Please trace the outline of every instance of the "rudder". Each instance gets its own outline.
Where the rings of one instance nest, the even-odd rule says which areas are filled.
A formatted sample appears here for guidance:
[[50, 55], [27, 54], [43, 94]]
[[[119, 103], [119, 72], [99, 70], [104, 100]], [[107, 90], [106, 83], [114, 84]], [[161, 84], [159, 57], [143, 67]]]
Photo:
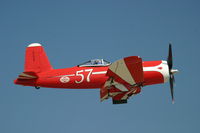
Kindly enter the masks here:
[[33, 43], [29, 45], [28, 46], [26, 50], [25, 60], [24, 71], [27, 72], [33, 72], [37, 73], [47, 71], [53, 69], [49, 61], [44, 49], [41, 44], [37, 43]]

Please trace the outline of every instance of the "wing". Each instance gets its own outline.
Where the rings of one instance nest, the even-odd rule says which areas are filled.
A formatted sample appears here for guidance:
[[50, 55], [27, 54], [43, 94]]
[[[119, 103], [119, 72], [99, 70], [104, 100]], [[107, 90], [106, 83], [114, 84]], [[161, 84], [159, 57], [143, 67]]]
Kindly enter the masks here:
[[100, 92], [101, 100], [102, 101], [111, 97], [113, 98], [113, 102], [114, 104], [121, 103], [126, 103], [128, 98], [133, 95], [139, 93], [141, 89], [140, 87], [141, 87], [144, 81], [143, 73], [142, 60], [140, 57], [136, 56], [131, 56], [122, 59], [115, 62], [110, 65], [106, 75], [110, 78], [105, 82], [105, 83]]

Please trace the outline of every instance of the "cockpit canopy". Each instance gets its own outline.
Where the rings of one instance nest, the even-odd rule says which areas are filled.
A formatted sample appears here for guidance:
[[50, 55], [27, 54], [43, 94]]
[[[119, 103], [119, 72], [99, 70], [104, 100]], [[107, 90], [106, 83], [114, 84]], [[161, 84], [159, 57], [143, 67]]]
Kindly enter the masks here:
[[78, 65], [78, 67], [92, 67], [90, 66], [94, 67], [107, 66], [109, 66], [111, 63], [103, 59], [95, 59], [88, 61], [84, 63]]

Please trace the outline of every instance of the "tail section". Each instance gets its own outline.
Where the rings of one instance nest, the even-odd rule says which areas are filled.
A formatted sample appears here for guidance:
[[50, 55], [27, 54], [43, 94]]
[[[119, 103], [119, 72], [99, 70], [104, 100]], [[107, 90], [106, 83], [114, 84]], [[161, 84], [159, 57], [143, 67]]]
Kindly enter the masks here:
[[28, 86], [36, 86], [36, 82], [38, 78], [38, 73], [47, 71], [53, 69], [44, 50], [40, 43], [32, 43], [27, 47], [25, 57], [24, 72], [22, 72], [14, 82], [16, 84]]
[[26, 50], [25, 60], [24, 71], [27, 72], [32, 72], [37, 73], [47, 71], [53, 69], [44, 50], [44, 49], [41, 44], [37, 43], [33, 43], [29, 45]]

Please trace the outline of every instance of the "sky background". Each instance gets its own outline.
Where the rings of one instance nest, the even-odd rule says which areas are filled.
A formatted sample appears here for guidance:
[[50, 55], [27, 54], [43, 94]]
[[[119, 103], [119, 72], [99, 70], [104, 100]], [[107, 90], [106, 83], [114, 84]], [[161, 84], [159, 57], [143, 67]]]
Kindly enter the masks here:
[[[200, 91], [199, 84], [200, 30], [200, 2], [196, 0], [123, 0], [16, 0], [0, 0], [0, 58], [1, 62], [0, 69], [0, 132], [3, 133], [101, 133], [142, 133], [146, 132], [151, 133], [200, 133], [200, 101], [199, 97]], [[136, 55], [142, 57], [144, 61], [155, 60], [166, 60], [168, 52], [168, 43], [172, 42], [173, 46], [174, 68], [178, 68], [180, 73], [175, 75], [176, 79], [175, 94], [175, 104], [172, 106], [169, 85], [169, 83], [158, 85], [144, 87], [140, 94], [129, 99], [128, 104], [120, 105], [112, 105], [111, 99], [101, 103], [99, 97], [99, 89], [89, 90], [64, 90], [48, 88], [42, 88], [38, 91], [32, 87], [26, 87], [14, 85], [13, 81], [23, 69], [24, 61], [24, 54], [26, 46], [34, 42], [41, 43], [44, 47], [49, 58], [54, 68], [62, 68], [71, 67], [91, 59], [98, 58], [102, 58], [112, 62], [127, 56]]]

